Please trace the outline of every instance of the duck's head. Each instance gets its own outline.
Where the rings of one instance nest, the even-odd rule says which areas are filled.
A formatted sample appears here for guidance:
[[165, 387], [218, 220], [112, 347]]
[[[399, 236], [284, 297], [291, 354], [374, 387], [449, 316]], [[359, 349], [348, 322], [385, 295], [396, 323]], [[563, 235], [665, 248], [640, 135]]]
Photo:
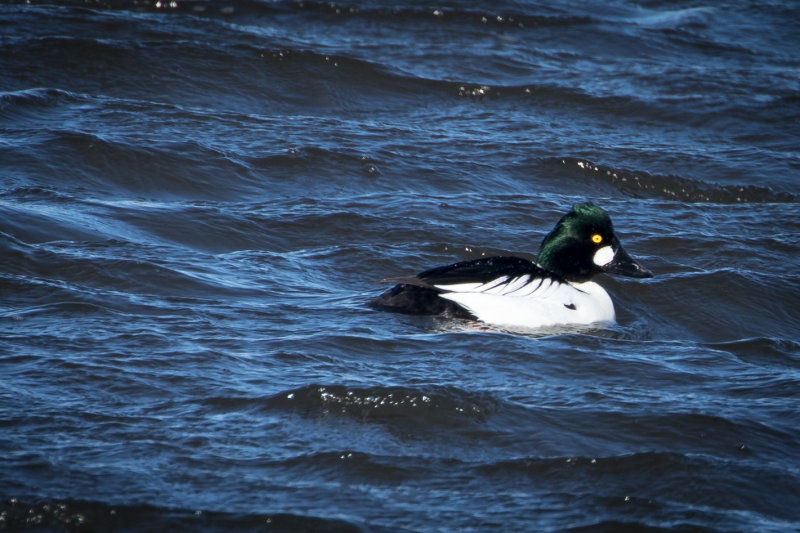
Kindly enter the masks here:
[[591, 203], [575, 204], [570, 211], [562, 217], [555, 227], [543, 240], [537, 260], [542, 267], [557, 274], [569, 282], [584, 282], [601, 273], [616, 274], [639, 278], [652, 277], [652, 273], [631, 258], [622, 247], [614, 232], [611, 220], [607, 212]]

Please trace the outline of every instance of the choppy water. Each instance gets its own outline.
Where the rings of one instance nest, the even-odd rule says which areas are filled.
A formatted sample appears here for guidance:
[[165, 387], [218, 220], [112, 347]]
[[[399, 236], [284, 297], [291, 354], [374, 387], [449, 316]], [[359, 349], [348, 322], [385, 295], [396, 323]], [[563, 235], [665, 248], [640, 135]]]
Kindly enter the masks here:
[[[796, 531], [800, 526], [800, 223], [797, 216], [800, 191], [800, 9], [795, 2], [492, 2], [470, 4], [279, 2], [33, 2], [0, 5], [0, 530], [539, 531]], [[590, 199], [609, 211], [625, 248], [657, 275], [652, 280], [600, 279], [616, 302], [619, 324], [609, 329], [533, 336], [481, 329], [465, 323], [376, 312], [364, 304], [383, 289], [374, 281], [489, 253], [531, 254], [568, 206]]]

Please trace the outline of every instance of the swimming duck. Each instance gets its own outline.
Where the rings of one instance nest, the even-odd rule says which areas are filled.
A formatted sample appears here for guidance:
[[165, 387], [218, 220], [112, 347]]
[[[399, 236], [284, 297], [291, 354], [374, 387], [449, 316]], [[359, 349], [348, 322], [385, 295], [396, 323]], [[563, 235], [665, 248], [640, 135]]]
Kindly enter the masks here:
[[631, 258], [622, 247], [615, 233], [608, 213], [592, 203], [575, 204], [560, 220], [542, 242], [536, 262], [513, 256], [482, 258], [430, 269], [411, 277], [387, 278], [381, 282], [397, 284], [370, 302], [373, 307], [401, 313], [438, 315], [476, 320], [495, 326], [534, 328], [564, 325], [585, 325], [597, 323], [614, 323], [615, 317], [614, 306], [608, 293], [591, 279], [602, 273], [616, 274], [639, 278], [650, 278], [653, 274]]

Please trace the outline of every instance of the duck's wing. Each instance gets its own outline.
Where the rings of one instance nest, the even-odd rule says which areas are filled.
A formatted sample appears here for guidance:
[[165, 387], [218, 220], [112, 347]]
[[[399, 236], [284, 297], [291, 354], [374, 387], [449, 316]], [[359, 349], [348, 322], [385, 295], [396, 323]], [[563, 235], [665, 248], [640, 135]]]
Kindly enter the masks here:
[[392, 282], [421, 286], [444, 292], [475, 292], [502, 295], [528, 295], [551, 286], [563, 283], [561, 279], [532, 262], [523, 258], [503, 256], [466, 261], [427, 270], [413, 277], [405, 278], [393, 278]]
[[[444, 314], [457, 317], [486, 319], [487, 322], [508, 323], [525, 319], [527, 323], [531, 311], [530, 306], [534, 306], [535, 314], [552, 314], [552, 310], [575, 309], [572, 298], [574, 291], [566, 282], [531, 261], [516, 257], [493, 257], [461, 262], [424, 271], [415, 276], [385, 279], [381, 281], [397, 284], [370, 303], [374, 306], [395, 311], [419, 314]], [[502, 310], [500, 314], [493, 312], [495, 308]]]
[[571, 284], [534, 263], [518, 258], [502, 257], [478, 260], [424, 272], [418, 276], [439, 291], [438, 298], [455, 303], [476, 318], [486, 323], [517, 327], [535, 328], [563, 324], [586, 324], [598, 321], [613, 321], [613, 307], [609, 299], [607, 308], [598, 309], [596, 300], [581, 288]]

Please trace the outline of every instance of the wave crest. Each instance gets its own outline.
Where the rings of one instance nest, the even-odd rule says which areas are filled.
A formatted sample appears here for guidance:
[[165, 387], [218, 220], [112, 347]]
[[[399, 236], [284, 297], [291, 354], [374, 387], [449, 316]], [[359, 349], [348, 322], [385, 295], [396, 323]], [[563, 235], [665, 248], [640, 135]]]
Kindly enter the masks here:
[[596, 163], [584, 159], [567, 157], [558, 159], [557, 163], [574, 174], [600, 180], [613, 186], [625, 195], [637, 198], [658, 198], [693, 203], [716, 203], [727, 204], [750, 203], [792, 203], [798, 201], [794, 194], [782, 191], [776, 191], [769, 187], [750, 185], [729, 185], [711, 184], [696, 180], [672, 175], [664, 176], [641, 171], [630, 171]]
[[313, 411], [353, 416], [361, 419], [374, 418], [412, 418], [418, 423], [420, 417], [426, 417], [428, 422], [452, 423], [453, 419], [470, 419], [483, 422], [495, 409], [497, 401], [487, 395], [470, 393], [452, 388], [438, 387], [432, 391], [425, 391], [403, 387], [374, 387], [364, 388], [341, 385], [310, 385], [282, 392], [270, 398], [270, 407], [289, 408], [304, 411]]

